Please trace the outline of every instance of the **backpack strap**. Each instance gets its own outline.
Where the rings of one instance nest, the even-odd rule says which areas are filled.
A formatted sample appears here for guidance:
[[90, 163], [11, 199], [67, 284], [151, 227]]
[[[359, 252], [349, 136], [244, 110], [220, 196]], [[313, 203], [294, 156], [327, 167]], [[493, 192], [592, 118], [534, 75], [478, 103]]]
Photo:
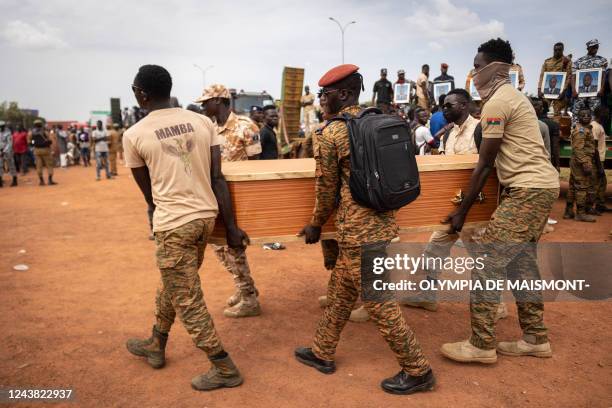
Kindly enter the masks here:
[[382, 110], [376, 107], [370, 107], [363, 109], [357, 116], [357, 118], [361, 118], [369, 114], [381, 114], [383, 113]]

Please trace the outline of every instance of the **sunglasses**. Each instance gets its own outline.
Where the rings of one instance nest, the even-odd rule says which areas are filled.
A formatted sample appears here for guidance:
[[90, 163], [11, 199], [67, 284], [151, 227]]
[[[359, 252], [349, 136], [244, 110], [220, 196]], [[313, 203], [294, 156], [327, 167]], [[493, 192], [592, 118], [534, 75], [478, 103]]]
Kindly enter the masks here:
[[327, 97], [331, 93], [339, 91], [338, 89], [333, 89], [321, 88], [317, 93], [318, 98], [322, 98], [320, 97], [325, 96]]
[[138, 90], [139, 92], [143, 92], [145, 91], [141, 88], [137, 86], [132, 84], [131, 87], [132, 90], [135, 94]]

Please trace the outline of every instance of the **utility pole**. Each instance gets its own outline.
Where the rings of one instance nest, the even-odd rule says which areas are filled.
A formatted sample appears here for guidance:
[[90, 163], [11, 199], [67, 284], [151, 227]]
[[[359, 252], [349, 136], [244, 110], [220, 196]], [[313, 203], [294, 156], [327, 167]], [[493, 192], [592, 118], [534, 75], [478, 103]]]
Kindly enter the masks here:
[[329, 17], [329, 19], [337, 24], [341, 32], [342, 52], [342, 64], [344, 64], [344, 56], [345, 52], [344, 51], [345, 47], [344, 42], [345, 35], [345, 31], [349, 25], [357, 23], [355, 22], [357, 21], [352, 21], [343, 26], [339, 21], [332, 17]]
[[203, 68], [197, 64], [194, 63], [193, 66], [201, 71], [202, 75], [203, 89], [207, 88], [206, 87], [206, 72], [215, 66], [211, 65], [210, 65], [205, 68]]

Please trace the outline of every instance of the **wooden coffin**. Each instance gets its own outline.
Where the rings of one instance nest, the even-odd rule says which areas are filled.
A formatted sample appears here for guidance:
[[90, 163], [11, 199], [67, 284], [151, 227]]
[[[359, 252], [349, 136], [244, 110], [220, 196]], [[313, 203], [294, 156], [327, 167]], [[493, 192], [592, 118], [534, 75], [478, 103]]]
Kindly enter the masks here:
[[[253, 243], [297, 240], [296, 234], [310, 221], [315, 201], [314, 186], [315, 159], [289, 159], [283, 160], [230, 162], [223, 164], [223, 171], [231, 193], [234, 210], [239, 227], [246, 231]], [[440, 224], [441, 220], [457, 206], [453, 202], [460, 190], [467, 191], [471, 174], [478, 160], [478, 155], [441, 156], [421, 156], [417, 157], [421, 184], [421, 194], [417, 200], [400, 210], [397, 215], [397, 220], [402, 232], [412, 232], [448, 228]], [[496, 176], [492, 173], [483, 190], [484, 200], [474, 204], [468, 215], [467, 224], [474, 225], [487, 221], [497, 206], [499, 187]], [[222, 223], [218, 218], [211, 242], [221, 242], [225, 236]], [[335, 216], [332, 216], [323, 229], [323, 237], [333, 237]]]

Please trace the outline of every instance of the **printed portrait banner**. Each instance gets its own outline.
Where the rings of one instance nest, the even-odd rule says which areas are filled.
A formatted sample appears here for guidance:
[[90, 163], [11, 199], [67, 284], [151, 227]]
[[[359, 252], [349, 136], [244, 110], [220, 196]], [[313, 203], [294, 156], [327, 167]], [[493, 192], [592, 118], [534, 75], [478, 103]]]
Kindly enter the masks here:
[[577, 89], [578, 97], [596, 97], [601, 89], [601, 82], [603, 73], [601, 68], [591, 68], [587, 69], [576, 70], [576, 79], [575, 88]]
[[446, 95], [451, 91], [452, 87], [452, 82], [450, 81], [445, 81], [443, 82], [434, 82], [433, 85], [433, 91], [435, 103], [437, 104], [440, 96], [442, 95]]
[[542, 83], [540, 84], [540, 88], [546, 99], [559, 99], [565, 87], [566, 76], [566, 72], [545, 72], [543, 76]]
[[405, 103], [405, 104], [409, 103], [410, 89], [410, 85], [409, 83], [397, 84], [397, 82], [394, 86], [394, 102], [400, 104]]

